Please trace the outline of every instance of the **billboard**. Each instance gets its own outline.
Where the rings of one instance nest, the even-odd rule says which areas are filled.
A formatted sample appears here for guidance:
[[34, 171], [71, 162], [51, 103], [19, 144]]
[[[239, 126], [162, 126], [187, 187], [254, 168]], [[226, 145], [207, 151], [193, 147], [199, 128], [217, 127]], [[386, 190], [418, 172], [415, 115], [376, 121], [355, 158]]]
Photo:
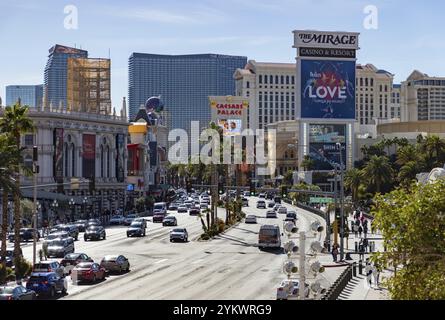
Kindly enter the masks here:
[[[309, 127], [309, 156], [314, 162], [314, 170], [333, 170], [335, 165], [341, 165], [341, 159], [344, 165], [347, 161], [346, 146], [346, 125], [331, 124], [311, 124]], [[341, 143], [342, 155], [342, 159], [340, 158], [340, 154], [336, 143]]]
[[54, 163], [53, 167], [54, 177], [56, 182], [63, 182], [64, 173], [63, 170], [63, 143], [64, 129], [62, 128], [55, 128], [54, 131]]
[[125, 146], [124, 135], [122, 134], [117, 134], [116, 137], [116, 173], [117, 181], [120, 182], [124, 182], [125, 177], [124, 172], [124, 160]]
[[83, 134], [82, 157], [82, 173], [84, 178], [90, 178], [95, 179], [95, 169], [96, 147], [96, 136], [93, 134]]
[[359, 50], [359, 33], [345, 32], [318, 31], [304, 30], [297, 30], [293, 32], [294, 34], [294, 47], [297, 48], [305, 47], [320, 48], [333, 48], [350, 49]]
[[226, 136], [234, 136], [241, 135], [242, 131], [242, 120], [240, 119], [218, 119], [218, 126], [220, 126], [223, 130], [223, 135]]
[[355, 120], [355, 61], [335, 61], [313, 60], [301, 60], [301, 118], [320, 119], [346, 119]]

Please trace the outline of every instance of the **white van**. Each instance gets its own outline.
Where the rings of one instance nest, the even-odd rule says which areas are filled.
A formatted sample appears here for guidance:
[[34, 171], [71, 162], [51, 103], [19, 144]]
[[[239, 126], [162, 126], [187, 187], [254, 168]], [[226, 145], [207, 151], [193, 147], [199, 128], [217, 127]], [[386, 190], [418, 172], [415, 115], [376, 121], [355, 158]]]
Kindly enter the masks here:
[[163, 202], [159, 202], [154, 204], [153, 213], [154, 215], [159, 214], [167, 214], [167, 203]]

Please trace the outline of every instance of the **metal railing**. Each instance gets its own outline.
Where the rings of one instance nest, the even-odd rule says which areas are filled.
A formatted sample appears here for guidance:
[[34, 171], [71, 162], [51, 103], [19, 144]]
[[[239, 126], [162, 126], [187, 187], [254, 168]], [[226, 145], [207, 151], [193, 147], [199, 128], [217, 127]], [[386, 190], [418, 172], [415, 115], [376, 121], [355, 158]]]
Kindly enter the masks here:
[[321, 299], [322, 300], [338, 300], [339, 297], [348, 284], [353, 278], [356, 273], [355, 272], [356, 265], [354, 264], [355, 265], [350, 265], [345, 269], [337, 280], [332, 285]]

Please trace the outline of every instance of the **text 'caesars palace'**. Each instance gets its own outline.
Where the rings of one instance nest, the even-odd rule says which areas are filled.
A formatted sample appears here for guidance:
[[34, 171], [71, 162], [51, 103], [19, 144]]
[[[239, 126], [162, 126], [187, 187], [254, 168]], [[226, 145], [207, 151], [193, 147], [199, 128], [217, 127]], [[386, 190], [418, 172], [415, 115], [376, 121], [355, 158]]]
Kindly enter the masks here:
[[[245, 57], [216, 54], [167, 55], [132, 52], [128, 62], [128, 98], [111, 102], [111, 60], [102, 58], [91, 58], [88, 51], [57, 44], [50, 48], [46, 66], [42, 66], [42, 84], [17, 83], [6, 86], [6, 100], [0, 103], [3, 108], [20, 100], [22, 105], [28, 105], [37, 130], [22, 137], [23, 146], [29, 148], [24, 160], [32, 166], [32, 146], [38, 146], [40, 170], [38, 176], [38, 184], [58, 184], [50, 190], [38, 192], [44, 211], [51, 211], [53, 202], [74, 199], [75, 206], [88, 206], [92, 211], [114, 210], [133, 197], [148, 193], [161, 194], [170, 182], [167, 172], [170, 130], [182, 128], [192, 136], [191, 121], [199, 121], [200, 131], [212, 122], [220, 126], [225, 136], [236, 136], [246, 129], [265, 129], [266, 142], [270, 140], [269, 132], [275, 132], [273, 154], [269, 154], [267, 164], [243, 166], [244, 183], [253, 180], [259, 183], [277, 181], [290, 171], [295, 171], [295, 179], [317, 184], [329, 190], [328, 175], [341, 161], [347, 169], [362, 158], [361, 149], [385, 138], [404, 137], [414, 142], [419, 134], [445, 136], [445, 77], [430, 76], [415, 69], [401, 84], [394, 83], [394, 74], [367, 61], [357, 62], [357, 50], [366, 58], [366, 48], [359, 48], [359, 33], [299, 30], [289, 34], [289, 46], [295, 47], [295, 57], [288, 58], [295, 63], [261, 62]], [[305, 172], [302, 163], [309, 156], [314, 162], [311, 172]], [[31, 185], [32, 180], [24, 177], [23, 185]], [[268, 175], [257, 174], [264, 167]], [[31, 192], [24, 190], [24, 197], [31, 197]], [[72, 180], [79, 181], [78, 185], [71, 184]]]

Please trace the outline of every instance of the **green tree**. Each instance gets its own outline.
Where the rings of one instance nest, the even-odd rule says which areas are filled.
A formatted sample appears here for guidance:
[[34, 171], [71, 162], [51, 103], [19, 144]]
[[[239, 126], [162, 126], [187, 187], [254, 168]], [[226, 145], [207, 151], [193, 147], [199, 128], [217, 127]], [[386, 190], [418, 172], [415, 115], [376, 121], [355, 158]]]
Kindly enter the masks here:
[[413, 162], [411, 161], [418, 162], [420, 159], [419, 152], [415, 146], [413, 145], [407, 145], [402, 147], [398, 150], [396, 164], [400, 165], [398, 166], [403, 166], [409, 162]]
[[385, 268], [391, 266], [397, 271], [387, 282], [388, 288], [392, 298], [398, 300], [441, 300], [445, 299], [445, 246], [445, 180], [440, 180], [435, 183], [426, 185], [414, 184], [407, 190], [398, 189], [384, 196], [380, 195], [376, 197], [375, 202], [373, 228], [377, 228], [382, 231], [386, 251], [374, 254], [372, 259]]
[[295, 173], [291, 170], [290, 170], [286, 172], [284, 176], [283, 183], [283, 184], [288, 185], [292, 185], [293, 183], [293, 173]]
[[365, 166], [362, 171], [362, 177], [367, 180], [370, 185], [373, 186], [376, 193], [380, 193], [382, 189], [382, 186], [392, 181], [393, 174], [393, 170], [389, 161], [386, 156], [373, 156]]
[[306, 171], [310, 171], [314, 167], [315, 163], [313, 159], [308, 155], [306, 155], [303, 160], [301, 164], [302, 168]]
[[432, 170], [436, 167], [443, 167], [445, 160], [445, 141], [439, 137], [435, 135], [431, 136], [427, 136], [421, 145], [421, 149], [425, 157], [425, 160], [428, 166], [428, 170]]
[[401, 168], [398, 174], [398, 179], [400, 182], [401, 186], [402, 186], [406, 188], [410, 187], [412, 182], [416, 179], [416, 175], [420, 172], [420, 167], [418, 162], [414, 161], [410, 161], [401, 167]]
[[[33, 132], [35, 129], [33, 122], [28, 116], [29, 108], [28, 106], [22, 106], [19, 101], [13, 106], [6, 106], [3, 116], [0, 120], [0, 132], [9, 134], [8, 135], [13, 139], [16, 152], [21, 152], [21, 137], [23, 133]], [[19, 257], [21, 252], [20, 241], [21, 214], [20, 209], [20, 194], [16, 191], [13, 195], [14, 203], [14, 230], [15, 234], [14, 249], [14, 257]], [[16, 168], [15, 177], [16, 178], [15, 185], [16, 190], [20, 190], [20, 183], [21, 169], [18, 165]]]
[[361, 184], [362, 180], [361, 170], [355, 168], [354, 169], [348, 170], [345, 175], [345, 181], [344, 179], [345, 187], [346, 189], [351, 191], [352, 200], [354, 204], [357, 204], [358, 200], [359, 188]]

